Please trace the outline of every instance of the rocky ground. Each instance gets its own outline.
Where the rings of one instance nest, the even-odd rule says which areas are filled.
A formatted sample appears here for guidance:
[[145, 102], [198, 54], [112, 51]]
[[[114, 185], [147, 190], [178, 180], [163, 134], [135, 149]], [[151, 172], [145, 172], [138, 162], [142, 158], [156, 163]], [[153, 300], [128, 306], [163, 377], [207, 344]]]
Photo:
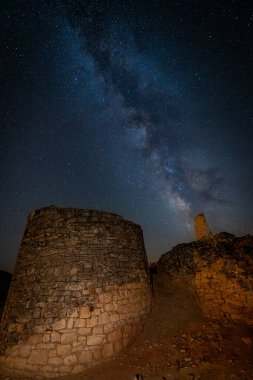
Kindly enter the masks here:
[[[133, 380], [136, 374], [142, 374], [144, 380], [205, 380], [228, 379], [249, 380], [253, 379], [253, 328], [246, 325], [203, 319], [195, 301], [185, 290], [171, 287], [167, 290], [155, 281], [155, 307], [152, 316], [143, 332], [129, 348], [115, 358], [90, 369], [78, 375], [71, 375], [61, 379], [66, 380]], [[15, 380], [12, 376], [0, 375], [0, 379]]]

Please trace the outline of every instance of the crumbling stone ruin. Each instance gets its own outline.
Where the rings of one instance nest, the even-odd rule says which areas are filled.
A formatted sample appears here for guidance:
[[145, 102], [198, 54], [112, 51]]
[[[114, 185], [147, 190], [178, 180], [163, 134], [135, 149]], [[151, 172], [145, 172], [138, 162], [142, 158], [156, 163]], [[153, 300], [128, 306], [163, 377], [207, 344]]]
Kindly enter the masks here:
[[196, 215], [194, 219], [194, 223], [196, 235], [197, 240], [199, 240], [203, 238], [208, 238], [212, 235], [211, 230], [206, 219], [204, 212], [202, 212], [197, 215]]
[[15, 373], [36, 378], [55, 377], [72, 373], [77, 373], [88, 367], [121, 351], [139, 332], [152, 307], [152, 296], [146, 256], [141, 228], [117, 215], [104, 212], [70, 208], [59, 208], [52, 206], [30, 213], [24, 234], [2, 319], [0, 336], [1, 348], [0, 366]]
[[213, 236], [208, 239], [203, 239], [186, 244], [181, 244], [176, 246], [172, 250], [161, 257], [158, 263], [158, 270], [161, 280], [165, 286], [170, 286], [171, 283], [179, 287], [183, 287], [195, 300], [202, 310], [203, 314], [209, 317], [222, 320], [223, 319], [236, 321], [251, 325], [253, 324], [253, 236], [236, 237], [231, 234], [224, 232]]

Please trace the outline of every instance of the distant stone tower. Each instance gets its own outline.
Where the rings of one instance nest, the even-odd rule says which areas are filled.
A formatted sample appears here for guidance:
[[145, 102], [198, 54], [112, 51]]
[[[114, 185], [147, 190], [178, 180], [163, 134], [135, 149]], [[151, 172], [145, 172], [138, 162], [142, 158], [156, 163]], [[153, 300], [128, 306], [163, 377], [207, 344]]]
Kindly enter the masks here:
[[17, 260], [1, 324], [0, 337], [1, 354], [0, 359], [0, 369], [9, 369], [12, 374], [16, 373], [34, 378], [55, 377], [79, 372], [88, 367], [121, 351], [138, 334], [151, 310], [152, 296], [146, 256], [141, 227], [117, 215], [105, 212], [70, 208], [59, 208], [51, 206], [32, 212], [29, 217]]
[[203, 238], [208, 238], [213, 235], [206, 219], [204, 212], [202, 212], [195, 216], [194, 221], [196, 236], [197, 240], [199, 240]]

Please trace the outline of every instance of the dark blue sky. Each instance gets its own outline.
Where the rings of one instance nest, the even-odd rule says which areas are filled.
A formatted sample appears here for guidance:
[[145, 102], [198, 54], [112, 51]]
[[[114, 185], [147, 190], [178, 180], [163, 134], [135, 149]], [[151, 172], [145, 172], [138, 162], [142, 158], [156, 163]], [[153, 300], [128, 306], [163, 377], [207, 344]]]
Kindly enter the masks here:
[[12, 271], [29, 211], [49, 205], [100, 209], [117, 213], [141, 225], [149, 259], [155, 260], [174, 245], [194, 239], [193, 216], [204, 209], [214, 233], [223, 230], [240, 235], [252, 233], [253, 191], [252, 112], [252, 32], [253, 14], [249, 1], [138, 1], [53, 1], [1, 1], [1, 40], [0, 73], [1, 77], [0, 170], [0, 268]]

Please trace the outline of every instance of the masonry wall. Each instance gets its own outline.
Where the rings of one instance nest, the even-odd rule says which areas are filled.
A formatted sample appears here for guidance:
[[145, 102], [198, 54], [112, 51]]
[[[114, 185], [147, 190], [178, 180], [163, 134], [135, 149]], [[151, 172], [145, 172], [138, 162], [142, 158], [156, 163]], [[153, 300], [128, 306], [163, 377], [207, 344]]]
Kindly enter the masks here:
[[210, 228], [205, 217], [205, 216], [204, 212], [199, 213], [201, 214], [196, 215], [194, 219], [194, 223], [196, 235], [197, 240], [199, 240], [203, 238], [208, 238], [212, 235], [211, 232]]
[[80, 372], [88, 366], [114, 355], [127, 346], [140, 330], [151, 309], [152, 297], [146, 257], [141, 228], [115, 214], [89, 210], [56, 208], [52, 206], [30, 213], [20, 249], [1, 325], [1, 356], [0, 361], [2, 368], [31, 377], [51, 377]]
[[196, 299], [204, 314], [209, 317], [219, 319], [226, 319], [238, 321], [253, 325], [253, 237], [248, 235], [243, 237], [238, 238], [233, 235], [226, 233], [222, 233], [213, 236], [208, 239], [176, 246], [173, 250], [163, 255], [159, 261], [159, 271], [160, 279], [166, 286], [170, 286], [171, 281], [179, 286], [184, 287], [187, 292]]

